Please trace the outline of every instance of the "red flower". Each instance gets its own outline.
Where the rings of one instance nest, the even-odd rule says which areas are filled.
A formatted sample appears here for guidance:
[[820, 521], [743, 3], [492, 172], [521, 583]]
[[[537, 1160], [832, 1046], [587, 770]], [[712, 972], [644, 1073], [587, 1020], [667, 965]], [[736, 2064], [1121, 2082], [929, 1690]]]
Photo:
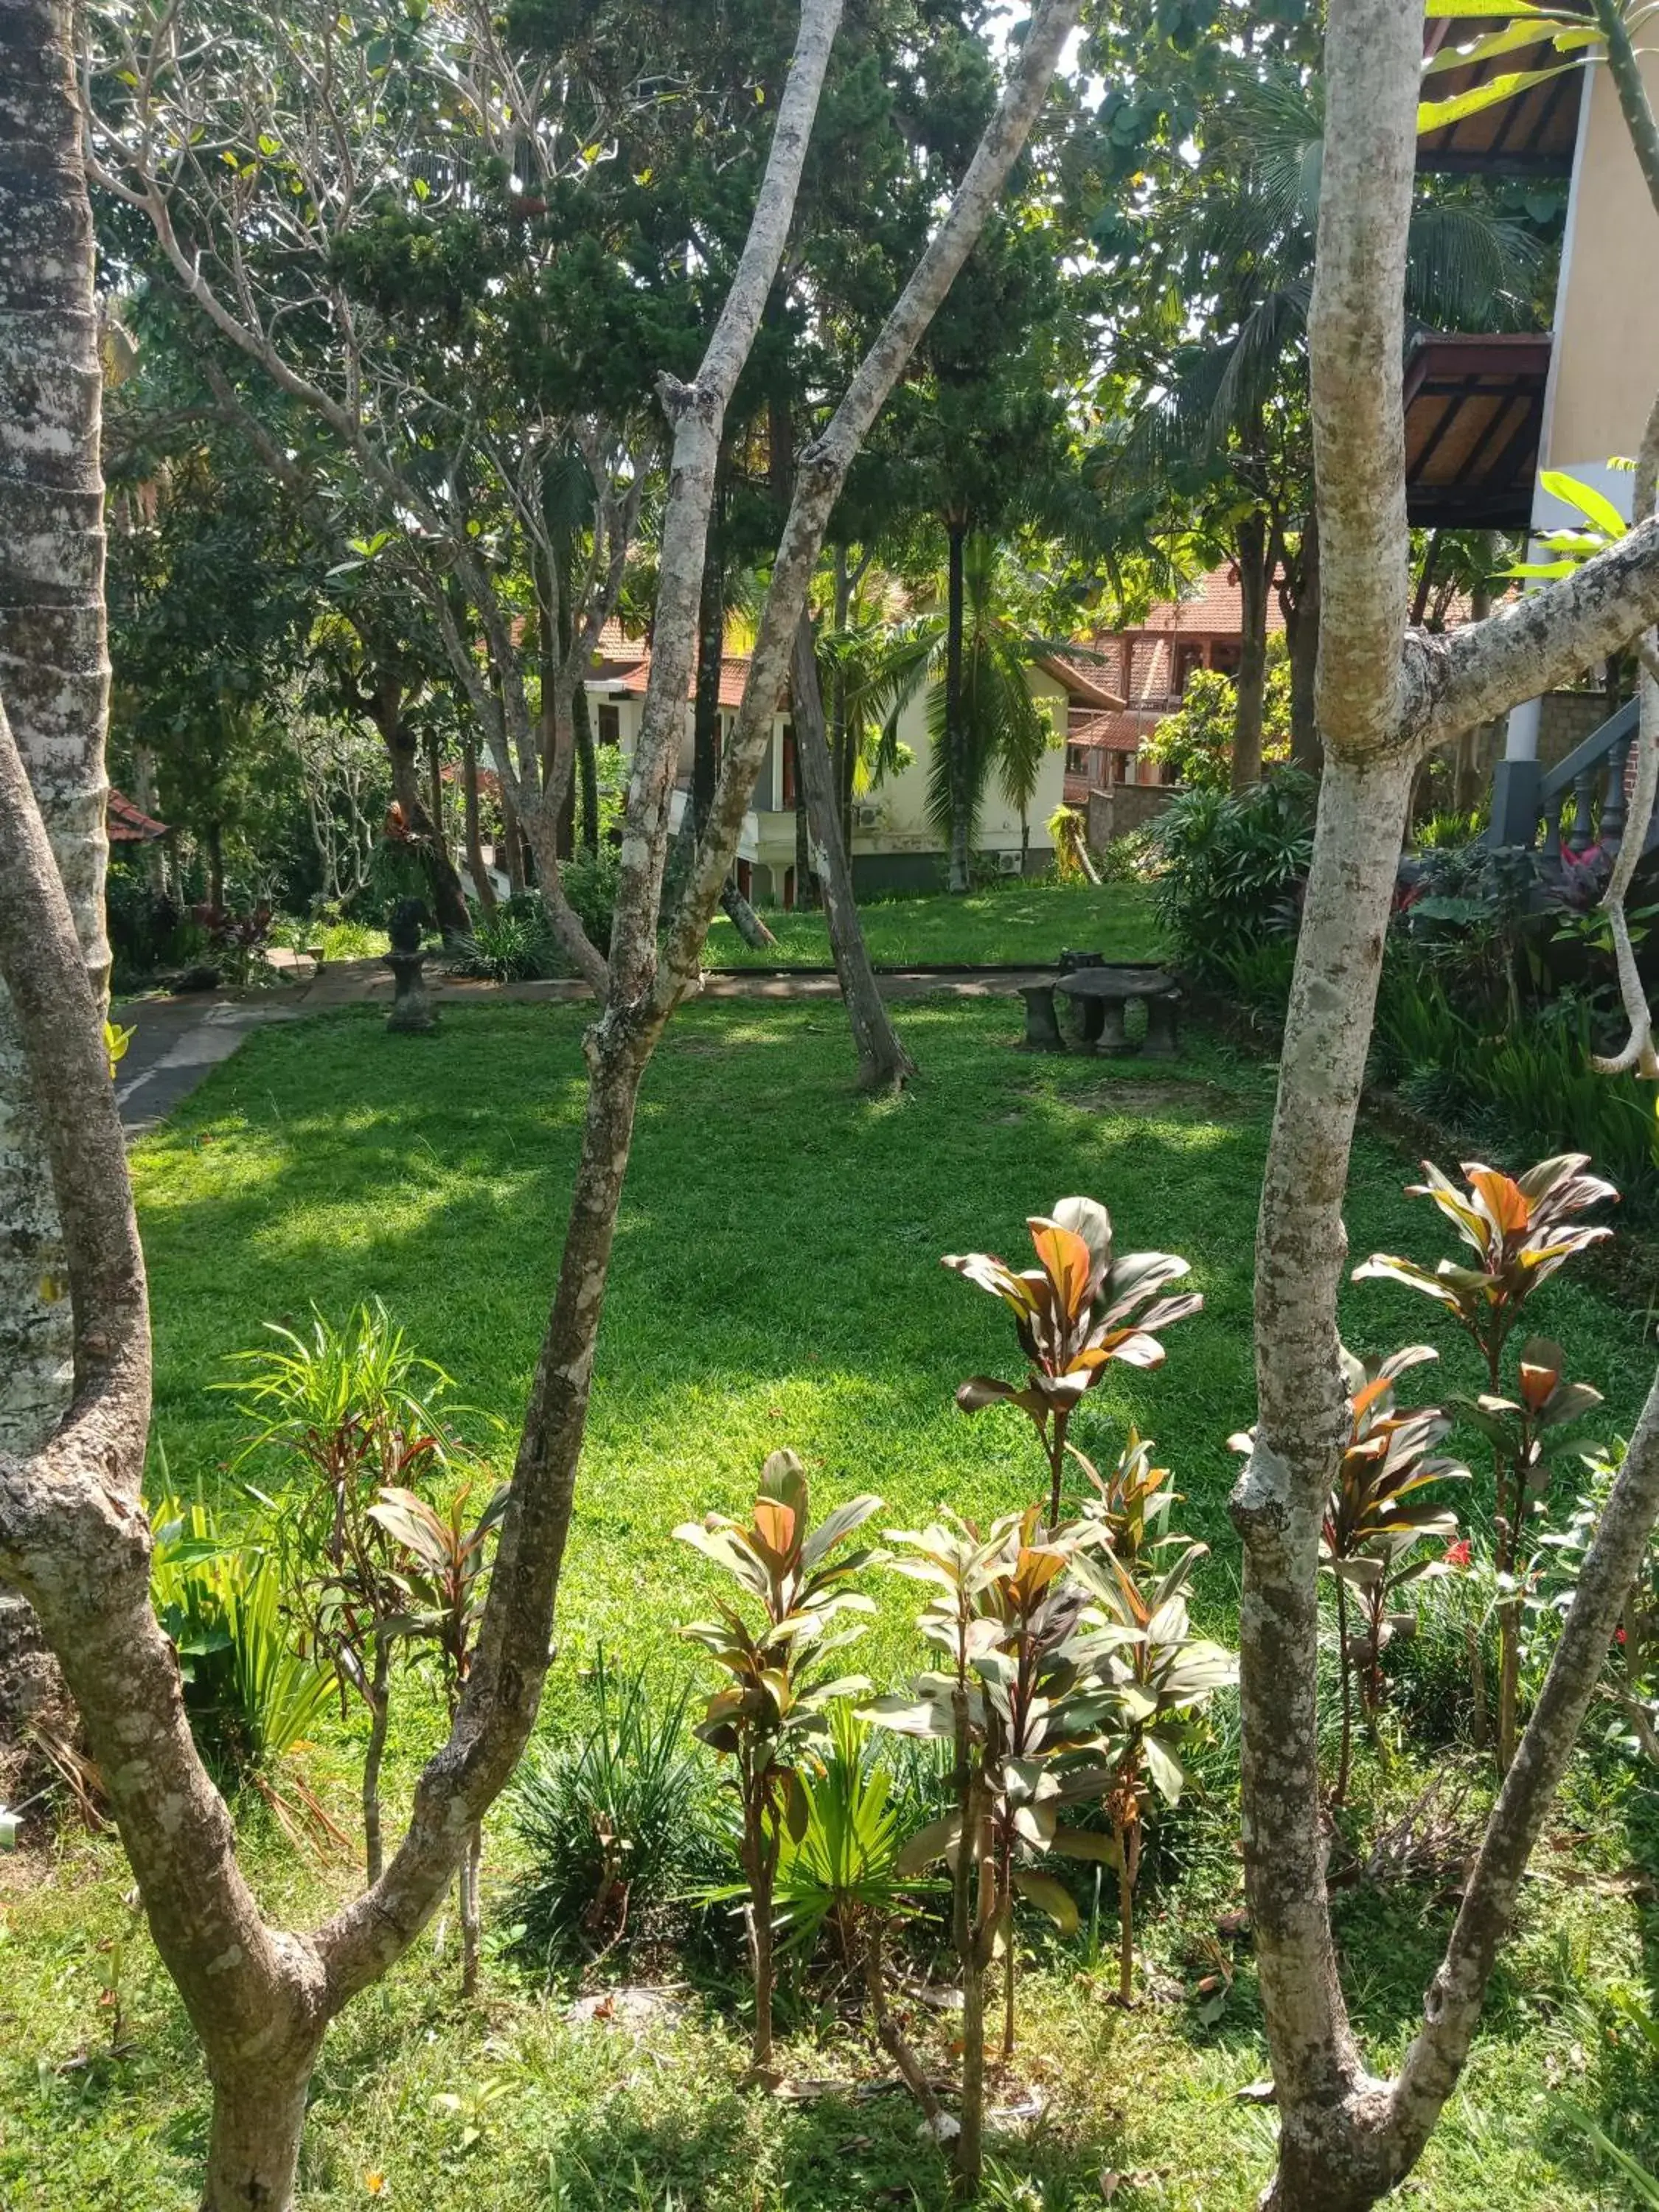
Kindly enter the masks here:
[[1469, 1540], [1464, 1539], [1453, 1542], [1447, 1547], [1443, 1556], [1446, 1564], [1455, 1568], [1467, 1568], [1470, 1563], [1471, 1547]]
[[1621, 1626], [1615, 1631], [1615, 1642], [1620, 1645], [1626, 1644], [1626, 1632], [1625, 1627]]

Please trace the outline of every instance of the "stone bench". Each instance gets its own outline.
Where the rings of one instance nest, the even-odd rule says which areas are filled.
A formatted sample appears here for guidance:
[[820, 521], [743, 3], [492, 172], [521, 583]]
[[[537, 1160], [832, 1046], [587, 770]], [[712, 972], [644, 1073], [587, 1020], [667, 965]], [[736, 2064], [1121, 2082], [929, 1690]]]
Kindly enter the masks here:
[[[1147, 1025], [1143, 1050], [1148, 1056], [1173, 1057], [1178, 1050], [1176, 1008], [1180, 992], [1173, 976], [1153, 967], [1115, 967], [1103, 964], [1076, 968], [1049, 981], [1019, 987], [1027, 1013], [1024, 1048], [1033, 1051], [1121, 1054], [1128, 1049], [1124, 1018], [1128, 1005], [1139, 1001], [1146, 1006]], [[1070, 1048], [1060, 1031], [1054, 1001], [1056, 991], [1073, 1001], [1075, 1035]]]

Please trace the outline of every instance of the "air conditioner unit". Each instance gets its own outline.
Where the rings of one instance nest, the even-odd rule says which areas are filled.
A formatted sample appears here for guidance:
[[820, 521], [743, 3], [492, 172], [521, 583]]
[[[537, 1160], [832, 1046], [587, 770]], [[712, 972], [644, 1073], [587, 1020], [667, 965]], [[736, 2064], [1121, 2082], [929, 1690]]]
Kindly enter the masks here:
[[855, 822], [857, 829], [873, 831], [880, 823], [880, 807], [873, 804], [860, 804], [855, 810]]
[[1023, 872], [1023, 854], [1019, 850], [1008, 849], [998, 851], [995, 856], [998, 872], [1004, 875], [1018, 875]]

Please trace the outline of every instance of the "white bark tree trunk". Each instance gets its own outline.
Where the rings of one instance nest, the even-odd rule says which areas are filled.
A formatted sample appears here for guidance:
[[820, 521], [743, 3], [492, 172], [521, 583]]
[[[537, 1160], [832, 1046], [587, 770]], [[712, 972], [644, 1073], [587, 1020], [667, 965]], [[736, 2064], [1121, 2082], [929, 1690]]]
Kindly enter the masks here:
[[1344, 1425], [1335, 1306], [1346, 1252], [1341, 1207], [1407, 805], [1416, 765], [1434, 744], [1577, 669], [1652, 621], [1659, 538], [1650, 524], [1601, 559], [1505, 615], [1443, 639], [1407, 634], [1408, 574], [1400, 364], [1421, 37], [1419, 0], [1331, 0], [1326, 50], [1327, 129], [1310, 344], [1322, 599], [1316, 695], [1326, 764], [1260, 1215], [1255, 1304], [1259, 1415], [1255, 1447], [1231, 1504], [1244, 1551], [1240, 1650], [1244, 1856], [1280, 2119], [1278, 2171], [1267, 2202], [1281, 2212], [1364, 2212], [1410, 2171], [1459, 2075], [1529, 1851], [1566, 1762], [1659, 1498], [1659, 1385], [1648, 1404], [1546, 1686], [1494, 1813], [1445, 1958], [1425, 1998], [1424, 2027], [1393, 2084], [1366, 2071], [1344, 2004], [1325, 1892], [1316, 1738], [1318, 1534]]
[[872, 1092], [890, 1091], [915, 1076], [915, 1066], [900, 1040], [880, 993], [870, 959], [853, 890], [851, 867], [843, 842], [817, 671], [811, 615], [802, 614], [792, 661], [791, 684], [798, 769], [811, 827], [813, 854], [836, 968], [847, 1007], [859, 1064], [860, 1086]]
[[[0, 11], [0, 238], [5, 239], [6, 282], [0, 289], [0, 689], [17, 747], [40, 805], [96, 994], [101, 999], [109, 971], [101, 898], [106, 854], [104, 738], [108, 678], [102, 591], [104, 535], [99, 446], [101, 392], [89, 208], [78, 164], [70, 10], [48, 0], [13, 0]], [[24, 1079], [21, 1039], [0, 993], [0, 1449], [31, 1449], [41, 1442], [70, 1401], [71, 1328], [65, 1266], [38, 1096]]]

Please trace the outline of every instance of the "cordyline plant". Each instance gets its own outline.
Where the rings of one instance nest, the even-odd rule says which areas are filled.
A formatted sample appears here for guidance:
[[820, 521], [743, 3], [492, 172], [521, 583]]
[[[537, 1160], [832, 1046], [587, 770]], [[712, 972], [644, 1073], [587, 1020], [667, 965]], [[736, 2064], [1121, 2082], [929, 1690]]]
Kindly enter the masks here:
[[1188, 1726], [1237, 1675], [1232, 1655], [1191, 1630], [1186, 1594], [1190, 1574], [1209, 1547], [1193, 1541], [1161, 1574], [1106, 1549], [1101, 1557], [1079, 1550], [1073, 1568], [1095, 1599], [1085, 1625], [1106, 1632], [1108, 1642], [1101, 1681], [1110, 1692], [1110, 1776], [1102, 1796], [1110, 1830], [1108, 1850], [1097, 1853], [1117, 1874], [1119, 1898], [1119, 2000], [1127, 2006], [1133, 1997], [1133, 1898], [1139, 1874], [1145, 1825], [1155, 1799], [1170, 1807], [1177, 1802], [1188, 1779], [1181, 1753]]
[[343, 1700], [355, 1695], [368, 1708], [370, 1722], [362, 1783], [367, 1873], [372, 1882], [383, 1870], [380, 1779], [389, 1726], [394, 1647], [404, 1627], [405, 1598], [374, 1504], [385, 1488], [406, 1489], [446, 1464], [450, 1442], [434, 1410], [449, 1380], [435, 1365], [411, 1353], [380, 1301], [362, 1305], [343, 1328], [315, 1312], [309, 1337], [267, 1323], [276, 1346], [236, 1356], [248, 1372], [238, 1382], [215, 1386], [235, 1395], [261, 1424], [235, 1463], [273, 1455], [283, 1480], [275, 1497], [259, 1497], [270, 1512], [273, 1554], [282, 1574], [284, 1605], [299, 1624], [307, 1651], [334, 1668]]
[[[1446, 1553], [1457, 1537], [1457, 1516], [1445, 1503], [1418, 1495], [1431, 1484], [1468, 1478], [1466, 1468], [1433, 1449], [1448, 1435], [1451, 1424], [1437, 1408], [1399, 1409], [1394, 1384], [1409, 1369], [1438, 1358], [1433, 1348], [1416, 1345], [1369, 1364], [1344, 1351], [1343, 1364], [1349, 1387], [1349, 1429], [1322, 1532], [1321, 1564], [1335, 1583], [1342, 1709], [1341, 1739], [1333, 1802], [1344, 1804], [1351, 1773], [1353, 1686], [1357, 1671], [1363, 1708], [1374, 1734], [1382, 1696], [1382, 1654], [1395, 1636], [1412, 1632], [1416, 1616], [1391, 1611], [1392, 1601], [1402, 1589], [1424, 1576], [1450, 1571]], [[1362, 1623], [1358, 1635], [1350, 1635], [1347, 1592], [1353, 1589]], [[1429, 1540], [1440, 1540], [1438, 1554], [1420, 1550]]]
[[[463, 1482], [441, 1510], [404, 1487], [382, 1488], [368, 1515], [396, 1547], [389, 1571], [406, 1608], [393, 1625], [399, 1634], [435, 1655], [452, 1727], [470, 1671], [484, 1603], [489, 1570], [487, 1550], [507, 1505], [506, 1487], [496, 1488], [475, 1522], [468, 1515], [473, 1485]], [[457, 1876], [462, 1939], [462, 1991], [468, 1998], [477, 1992], [481, 1923], [482, 1821], [473, 1821]]]
[[1492, 1444], [1500, 1667], [1497, 1733], [1498, 1771], [1507, 1772], [1516, 1743], [1522, 1610], [1516, 1578], [1525, 1516], [1540, 1500], [1548, 1479], [1543, 1471], [1541, 1435], [1601, 1402], [1589, 1385], [1563, 1383], [1559, 1349], [1538, 1340], [1522, 1348], [1515, 1397], [1502, 1389], [1504, 1355], [1526, 1301], [1538, 1287], [1570, 1259], [1613, 1234], [1609, 1227], [1577, 1219], [1590, 1207], [1619, 1196], [1612, 1185], [1586, 1172], [1589, 1156], [1575, 1153], [1550, 1158], [1516, 1179], [1483, 1164], [1465, 1164], [1467, 1188], [1462, 1190], [1431, 1163], [1424, 1162], [1425, 1182], [1407, 1193], [1430, 1198], [1476, 1255], [1474, 1266], [1442, 1259], [1432, 1270], [1395, 1255], [1374, 1255], [1355, 1271], [1354, 1279], [1392, 1279], [1431, 1297], [1449, 1311], [1478, 1348], [1486, 1370], [1487, 1392], [1465, 1412]]
[[953, 1810], [917, 1832], [900, 1854], [900, 1870], [916, 1872], [943, 1856], [951, 1869], [951, 1937], [961, 1972], [963, 1999], [961, 2107], [954, 2157], [959, 2192], [971, 2196], [981, 2176], [987, 1978], [1000, 1949], [1004, 1963], [1003, 2057], [1012, 2055], [1014, 2036], [1013, 1898], [1023, 1894], [1068, 1933], [1079, 1923], [1075, 1903], [1061, 1882], [1026, 1860], [1047, 1851], [1097, 1859], [1106, 1855], [1107, 1838], [1059, 1825], [1065, 1807], [1103, 1794], [1113, 1778], [1103, 1741], [1115, 1705], [1099, 1668], [1124, 1632], [1083, 1620], [1090, 1592], [1067, 1571], [1085, 1536], [1078, 1528], [1045, 1535], [1038, 1506], [997, 1520], [986, 1533], [950, 1514], [921, 1532], [890, 1531], [893, 1571], [925, 1584], [933, 1594], [918, 1622], [923, 1638], [944, 1654], [945, 1666], [915, 1677], [908, 1693], [878, 1699], [870, 1712], [888, 1729], [951, 1747]]
[[1017, 1272], [994, 1254], [945, 1255], [942, 1264], [1003, 1301], [1013, 1311], [1019, 1346], [1031, 1365], [1023, 1385], [980, 1375], [959, 1386], [957, 1403], [970, 1413], [998, 1401], [1012, 1403], [1026, 1413], [1036, 1431], [1049, 1468], [1048, 1527], [1058, 1527], [1069, 1424], [1079, 1402], [1114, 1359], [1144, 1367], [1160, 1365], [1165, 1355], [1157, 1333], [1201, 1308], [1197, 1293], [1160, 1299], [1156, 1293], [1188, 1272], [1188, 1262], [1172, 1255], [1148, 1252], [1114, 1256], [1111, 1222], [1104, 1206], [1086, 1197], [1060, 1200], [1050, 1217], [1030, 1217], [1028, 1224], [1039, 1266]]
[[1169, 1511], [1179, 1496], [1170, 1486], [1170, 1470], [1154, 1464], [1155, 1441], [1144, 1438], [1132, 1427], [1114, 1468], [1104, 1479], [1081, 1452], [1071, 1446], [1072, 1455], [1085, 1470], [1094, 1494], [1084, 1499], [1080, 1520], [1097, 1528], [1117, 1560], [1133, 1566], [1152, 1550], [1182, 1540], [1168, 1534]]
[[862, 1632], [855, 1623], [826, 1634], [842, 1615], [875, 1610], [869, 1597], [845, 1588], [848, 1578], [882, 1556], [869, 1547], [831, 1557], [880, 1505], [878, 1498], [860, 1495], [835, 1510], [816, 1532], [810, 1528], [808, 1485], [799, 1458], [785, 1449], [770, 1455], [763, 1468], [761, 1486], [746, 1524], [716, 1514], [677, 1528], [673, 1534], [725, 1569], [760, 1606], [760, 1625], [755, 1629], [736, 1606], [718, 1603], [719, 1621], [692, 1624], [680, 1632], [708, 1652], [732, 1679], [708, 1700], [695, 1735], [734, 1762], [742, 1826], [742, 1862], [749, 1888], [756, 2006], [751, 2059], [755, 2079], [765, 2079], [772, 2067], [775, 1885], [785, 1823], [798, 1839], [804, 1835], [809, 1810], [799, 1770], [829, 1741], [830, 1705], [869, 1689], [862, 1676], [830, 1677], [817, 1664]]

